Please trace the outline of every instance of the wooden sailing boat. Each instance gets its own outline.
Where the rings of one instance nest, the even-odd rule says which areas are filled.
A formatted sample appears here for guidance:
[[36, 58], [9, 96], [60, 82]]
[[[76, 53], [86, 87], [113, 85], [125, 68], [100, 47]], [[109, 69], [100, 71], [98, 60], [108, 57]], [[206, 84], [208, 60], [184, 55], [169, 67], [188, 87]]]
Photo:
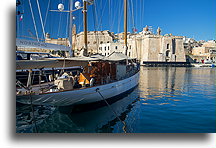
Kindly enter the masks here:
[[[17, 91], [16, 100], [21, 103], [28, 104], [43, 105], [66, 106], [73, 105], [86, 104], [98, 102], [116, 98], [117, 97], [131, 91], [138, 85], [139, 75], [139, 65], [135, 59], [131, 59], [121, 53], [114, 53], [107, 57], [98, 58], [92, 57], [82, 57], [78, 58], [74, 57], [65, 59], [60, 59], [45, 61], [27, 62], [23, 61], [17, 62], [17, 69], [21, 70], [26, 69], [29, 73], [29, 77], [27, 85], [25, 86], [17, 80]], [[64, 67], [73, 66], [81, 66], [85, 69], [78, 75], [74, 75], [71, 73], [64, 73], [59, 77], [54, 80], [46, 83], [35, 85], [31, 84], [33, 75], [32, 70], [34, 69], [53, 68], [60, 67], [63, 61]], [[124, 15], [125, 21], [125, 43], [126, 55], [127, 53], [127, 0], [124, 0], [125, 5], [124, 6], [125, 11]], [[87, 39], [86, 16], [86, 11], [84, 11], [84, 23], [85, 45], [87, 51]], [[86, 10], [87, 1], [84, 1], [84, 10]], [[75, 87], [76, 82], [79, 87]]]

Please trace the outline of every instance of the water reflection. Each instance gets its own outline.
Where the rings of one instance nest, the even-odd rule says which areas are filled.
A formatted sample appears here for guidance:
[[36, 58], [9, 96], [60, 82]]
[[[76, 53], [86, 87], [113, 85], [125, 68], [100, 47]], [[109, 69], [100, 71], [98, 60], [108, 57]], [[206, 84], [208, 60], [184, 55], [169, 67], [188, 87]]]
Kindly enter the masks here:
[[[58, 109], [54, 110], [54, 113], [44, 120], [38, 127], [38, 132], [59, 133], [96, 133], [100, 132], [111, 133], [122, 133], [126, 132], [133, 133], [168, 133], [186, 132], [200, 133], [216, 132], [216, 126], [215, 128], [216, 121], [215, 98], [216, 94], [215, 89], [215, 68], [198, 68], [164, 67], [141, 67], [139, 85], [136, 89], [125, 97], [110, 105], [117, 115], [117, 117], [109, 107], [105, 106], [99, 108], [77, 113], [65, 114], [61, 113]], [[48, 107], [45, 111], [50, 110]], [[121, 121], [117, 118], [119, 117]]]
[[[110, 107], [106, 106], [101, 107], [96, 109], [93, 109], [89, 111], [81, 112], [73, 112], [69, 114], [62, 114], [61, 112], [57, 111], [46, 120], [43, 125], [40, 125], [39, 130], [39, 132], [49, 132], [68, 133], [66, 132], [73, 133], [86, 133], [103, 132], [107, 133], [108, 132], [114, 132], [113, 126], [117, 124], [119, 124], [118, 128], [118, 132], [123, 133], [127, 132], [131, 132], [130, 129], [124, 121], [127, 116], [128, 112], [130, 112], [133, 107], [134, 104], [139, 100], [137, 91], [137, 87], [133, 92], [129, 94], [126, 97], [122, 98], [116, 102], [111, 104]], [[111, 106], [112, 110], [110, 108]]]
[[[146, 101], [150, 99], [154, 100], [165, 99], [165, 98], [171, 100], [176, 101], [180, 101], [175, 99], [176, 95], [182, 95], [184, 83], [185, 83], [185, 78], [186, 68], [183, 68], [180, 70], [175, 67], [152, 67], [150, 68], [144, 67], [141, 68], [140, 81], [139, 89], [140, 91], [140, 96], [143, 101]], [[165, 104], [169, 104], [170, 103], [164, 101], [160, 102], [161, 105]], [[142, 103], [147, 105], [147, 102]]]
[[215, 116], [216, 115], [215, 108], [215, 69], [211, 68], [202, 68], [159, 67], [142, 67], [141, 69], [139, 90], [140, 98], [140, 107], [136, 110], [132, 110], [136, 113], [139, 112], [139, 120], [137, 120], [136, 127], [133, 132], [199, 132], [215, 132], [215, 123], [216, 125]]

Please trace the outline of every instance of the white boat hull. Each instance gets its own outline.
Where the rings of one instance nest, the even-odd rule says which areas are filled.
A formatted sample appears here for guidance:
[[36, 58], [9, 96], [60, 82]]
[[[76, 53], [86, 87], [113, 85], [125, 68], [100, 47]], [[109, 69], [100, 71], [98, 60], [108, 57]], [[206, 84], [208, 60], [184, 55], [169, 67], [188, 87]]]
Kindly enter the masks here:
[[[139, 77], [139, 72], [134, 75], [126, 79], [111, 83], [99, 86], [98, 86], [76, 90], [65, 91], [61, 92], [55, 92], [44, 94], [37, 95], [33, 95], [29, 96], [30, 95], [22, 96], [17, 96], [16, 101], [25, 104], [31, 104], [31, 97], [32, 99], [32, 104], [37, 105], [46, 105], [61, 106], [65, 106], [83, 104], [98, 102], [103, 100], [99, 93], [100, 92], [104, 99], [108, 99], [117, 96], [126, 92], [130, 90], [138, 85]], [[96, 91], [97, 88], [99, 92]]]

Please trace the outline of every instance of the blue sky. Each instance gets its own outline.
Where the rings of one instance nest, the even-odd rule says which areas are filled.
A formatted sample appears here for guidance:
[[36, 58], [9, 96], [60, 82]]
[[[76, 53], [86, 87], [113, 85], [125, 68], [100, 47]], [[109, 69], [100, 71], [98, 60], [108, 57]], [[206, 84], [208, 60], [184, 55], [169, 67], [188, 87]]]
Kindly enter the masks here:
[[[128, 0], [128, 31], [132, 32], [132, 28], [135, 27], [140, 32], [146, 25], [154, 27], [152, 28], [155, 33], [158, 26], [162, 29], [162, 34], [171, 33], [175, 35], [185, 36], [194, 38], [197, 40], [208, 40], [215, 39], [216, 21], [216, 0]], [[88, 7], [88, 30], [110, 30], [116, 33], [123, 32], [123, 0], [95, 0], [95, 4]], [[39, 0], [42, 16], [43, 21], [45, 24], [45, 19], [47, 15], [45, 28], [45, 32], [49, 32], [53, 38], [62, 37], [68, 37], [68, 13], [49, 12], [46, 15], [49, 0]], [[17, 16], [17, 33], [18, 37], [31, 36], [35, 36], [35, 31], [29, 6], [28, 0], [20, 0], [22, 4], [18, 8], [17, 6], [17, 11], [24, 12], [22, 21], [18, 20], [20, 16]], [[31, 0], [31, 2], [36, 22], [37, 29], [39, 36], [39, 38], [43, 38], [42, 31], [39, 14], [37, 6], [36, 0]], [[73, 14], [76, 18], [73, 23], [77, 24], [77, 32], [83, 31], [82, 16], [81, 10], [79, 10]], [[65, 5], [65, 9], [68, 10], [68, 0], [50, 0], [50, 5], [49, 9], [57, 9], [58, 3], [62, 3]]]

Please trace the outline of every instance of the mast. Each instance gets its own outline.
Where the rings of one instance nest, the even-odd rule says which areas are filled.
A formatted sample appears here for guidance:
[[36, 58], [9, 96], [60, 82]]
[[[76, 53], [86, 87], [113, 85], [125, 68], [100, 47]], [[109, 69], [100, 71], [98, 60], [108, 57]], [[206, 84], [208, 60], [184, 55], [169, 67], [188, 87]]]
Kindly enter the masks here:
[[84, 29], [84, 55], [86, 56], [88, 53], [87, 47], [88, 49], [87, 44], [87, 0], [83, 0], [84, 4], [83, 11], [83, 15]]
[[127, 0], [124, 0], [124, 42], [126, 51], [125, 54], [127, 55], [128, 50], [127, 43]]
[[72, 18], [73, 20], [72, 12], [73, 4], [73, 0], [70, 0], [70, 10], [69, 14], [70, 12], [69, 17], [70, 17], [69, 20], [69, 43], [70, 45], [69, 56], [72, 57], [72, 53], [73, 55], [72, 50]]

